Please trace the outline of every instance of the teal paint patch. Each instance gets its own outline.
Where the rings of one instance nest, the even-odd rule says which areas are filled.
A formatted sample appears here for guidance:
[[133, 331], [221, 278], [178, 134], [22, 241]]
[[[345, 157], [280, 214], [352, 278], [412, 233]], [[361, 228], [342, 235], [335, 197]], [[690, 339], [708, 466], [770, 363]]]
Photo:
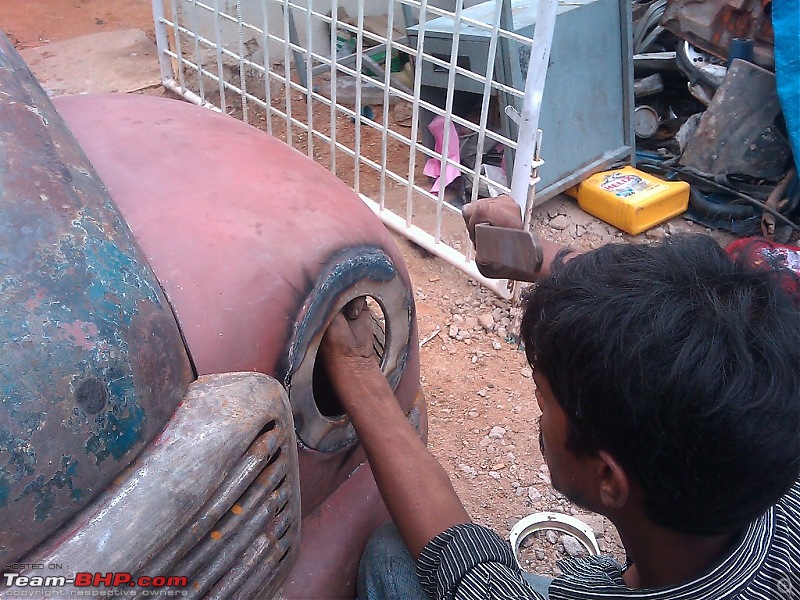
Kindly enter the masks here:
[[95, 419], [98, 431], [87, 440], [85, 448], [87, 453], [95, 457], [98, 464], [110, 456], [117, 460], [121, 459], [125, 454], [141, 437], [144, 427], [146, 414], [144, 410], [132, 397], [132, 378], [128, 376], [109, 382], [109, 390], [114, 402], [109, 411]]
[[26, 486], [21, 496], [31, 496], [34, 503], [34, 520], [43, 521], [50, 517], [53, 510], [56, 505], [57, 491], [66, 488], [70, 491], [70, 497], [81, 497], [84, 491], [77, 488], [73, 483], [73, 477], [76, 473], [78, 463], [69, 456], [62, 456], [59, 468], [50, 479], [45, 480], [44, 476], [40, 475]]
[[[119, 461], [144, 441], [146, 413], [135, 388], [127, 333], [143, 302], [150, 302], [162, 311], [165, 306], [158, 287], [148, 270], [143, 268], [115, 227], [103, 226], [83, 208], [79, 210], [70, 230], [59, 235], [57, 244], [39, 244], [34, 255], [33, 266], [25, 279], [4, 277], [5, 304], [22, 308], [19, 312], [6, 311], [0, 319], [0, 328], [11, 333], [7, 348], [15, 360], [8, 363], [0, 358], [0, 389], [4, 410], [10, 418], [11, 431], [0, 431], [0, 450], [4, 450], [2, 485], [5, 505], [26, 496], [34, 498], [33, 519], [43, 521], [58, 514], [60, 503], [58, 490], [68, 489], [70, 500], [81, 500], [88, 492], [73, 484], [78, 462], [71, 459], [63, 460], [53, 477], [47, 476], [47, 463], [37, 464], [34, 440], [50, 415], [64, 414], [59, 406], [66, 403], [70, 408], [66, 417], [58, 419], [70, 434], [85, 436], [84, 449], [93, 455], [93, 463], [98, 464], [109, 458]], [[108, 387], [110, 398], [100, 418], [90, 417], [75, 405], [75, 390], [82, 381], [90, 377], [97, 378]], [[30, 411], [30, 405], [46, 407], [30, 400], [37, 397], [54, 399], [46, 411]], [[116, 219], [115, 226], [124, 231], [124, 225]], [[27, 365], [25, 371], [19, 371], [19, 363]]]
[[0, 430], [0, 451], [7, 456], [5, 463], [2, 467], [2, 481], [9, 485], [33, 474], [36, 464], [36, 453], [24, 439], [19, 439], [11, 435], [8, 431]]
[[10, 483], [7, 479], [6, 473], [4, 469], [0, 468], [0, 507], [8, 505], [10, 499], [11, 491], [11, 487]]
[[[0, 386], [0, 392], [2, 392], [2, 399], [5, 409], [12, 418], [16, 419], [22, 411], [24, 404], [24, 398], [20, 391], [16, 382], [9, 380], [5, 380]], [[1, 322], [0, 327], [4, 327]], [[12, 351], [13, 349], [6, 349]]]
[[[125, 335], [138, 311], [138, 305], [143, 299], [159, 306], [160, 298], [158, 289], [133, 257], [112, 240], [107, 239], [108, 234], [96, 220], [82, 211], [71, 224], [83, 233], [62, 240], [60, 254], [79, 253], [71, 262], [85, 265], [86, 288], [73, 290], [76, 294], [88, 298], [92, 306], [91, 323], [97, 330], [91, 338], [90, 360], [82, 361], [80, 372], [74, 376], [73, 385], [83, 377], [96, 376], [105, 382], [110, 395], [108, 408], [102, 417], [88, 421], [94, 424], [84, 448], [99, 464], [110, 457], [120, 460], [143, 439], [145, 411], [138, 401], [130, 363], [130, 350]], [[75, 317], [57, 313], [56, 325]], [[51, 340], [57, 337], [54, 333], [50, 333]]]
[[29, 412], [26, 416], [19, 421], [22, 427], [27, 431], [38, 431], [42, 425], [45, 418], [44, 414], [40, 413]]

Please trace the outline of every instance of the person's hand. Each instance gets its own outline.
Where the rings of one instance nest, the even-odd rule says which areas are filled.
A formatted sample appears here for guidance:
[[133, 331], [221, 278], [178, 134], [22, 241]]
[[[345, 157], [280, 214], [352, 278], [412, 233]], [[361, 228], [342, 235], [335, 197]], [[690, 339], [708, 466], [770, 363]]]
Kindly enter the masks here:
[[[519, 207], [510, 196], [503, 195], [493, 198], [484, 198], [464, 206], [462, 212], [471, 240], [475, 244], [475, 229], [476, 225], [483, 223], [498, 227], [504, 227], [516, 229], [523, 229], [523, 223]], [[533, 264], [529, 270], [523, 265], [515, 265], [516, 269], [509, 274], [503, 274], [524, 281], [537, 281], [549, 276], [551, 266], [558, 251], [567, 250], [563, 246], [547, 241], [540, 236], [539, 240], [542, 248], [543, 259], [540, 270], [535, 269]], [[502, 269], [483, 256], [480, 248], [476, 248], [475, 260], [482, 273], [486, 271], [495, 274], [489, 275], [495, 277]], [[576, 254], [570, 253], [564, 256], [564, 260], [568, 260]]]
[[349, 302], [332, 320], [320, 344], [319, 354], [331, 380], [335, 385], [342, 380], [342, 376], [359, 372], [380, 372], [378, 358], [373, 348], [374, 334], [374, 323], [370, 312], [366, 305], [366, 299], [362, 297]]
[[522, 229], [523, 225], [520, 208], [510, 196], [502, 195], [494, 198], [484, 198], [468, 204], [463, 207], [462, 214], [466, 224], [470, 238], [475, 243], [475, 226], [482, 223], [486, 223], [495, 226]]

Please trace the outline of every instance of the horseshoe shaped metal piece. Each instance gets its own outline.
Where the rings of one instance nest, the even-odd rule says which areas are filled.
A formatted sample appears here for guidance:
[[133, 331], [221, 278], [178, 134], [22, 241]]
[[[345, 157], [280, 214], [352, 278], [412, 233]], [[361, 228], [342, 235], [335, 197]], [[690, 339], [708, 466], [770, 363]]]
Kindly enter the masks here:
[[573, 536], [591, 555], [595, 556], [601, 554], [593, 530], [586, 524], [574, 517], [560, 513], [548, 512], [541, 512], [532, 514], [523, 518], [515, 524], [510, 533], [510, 542], [517, 564], [522, 567], [519, 560], [519, 549], [523, 540], [536, 531], [547, 530], [556, 530]]

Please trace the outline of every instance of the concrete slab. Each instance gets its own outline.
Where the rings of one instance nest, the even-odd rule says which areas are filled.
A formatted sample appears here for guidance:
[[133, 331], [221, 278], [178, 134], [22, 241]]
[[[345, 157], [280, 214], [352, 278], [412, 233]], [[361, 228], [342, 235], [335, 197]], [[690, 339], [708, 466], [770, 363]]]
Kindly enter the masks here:
[[96, 33], [21, 51], [22, 56], [50, 96], [69, 94], [115, 92], [130, 92], [160, 84], [160, 75], [156, 45], [148, 39], [143, 31], [138, 29], [121, 30]]

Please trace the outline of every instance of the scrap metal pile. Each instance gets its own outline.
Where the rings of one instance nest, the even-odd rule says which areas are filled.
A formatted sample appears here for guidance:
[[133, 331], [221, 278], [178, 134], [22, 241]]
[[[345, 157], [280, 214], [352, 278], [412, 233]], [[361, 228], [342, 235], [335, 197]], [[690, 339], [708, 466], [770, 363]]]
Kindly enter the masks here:
[[796, 238], [800, 227], [800, 193], [791, 144], [798, 155], [798, 92], [797, 57], [786, 61], [797, 42], [797, 24], [785, 44], [770, 0], [633, 0], [633, 32], [635, 116], [638, 167], [668, 179], [680, 179], [691, 183], [690, 207], [686, 216], [694, 221], [742, 235], [760, 234], [780, 242]]

